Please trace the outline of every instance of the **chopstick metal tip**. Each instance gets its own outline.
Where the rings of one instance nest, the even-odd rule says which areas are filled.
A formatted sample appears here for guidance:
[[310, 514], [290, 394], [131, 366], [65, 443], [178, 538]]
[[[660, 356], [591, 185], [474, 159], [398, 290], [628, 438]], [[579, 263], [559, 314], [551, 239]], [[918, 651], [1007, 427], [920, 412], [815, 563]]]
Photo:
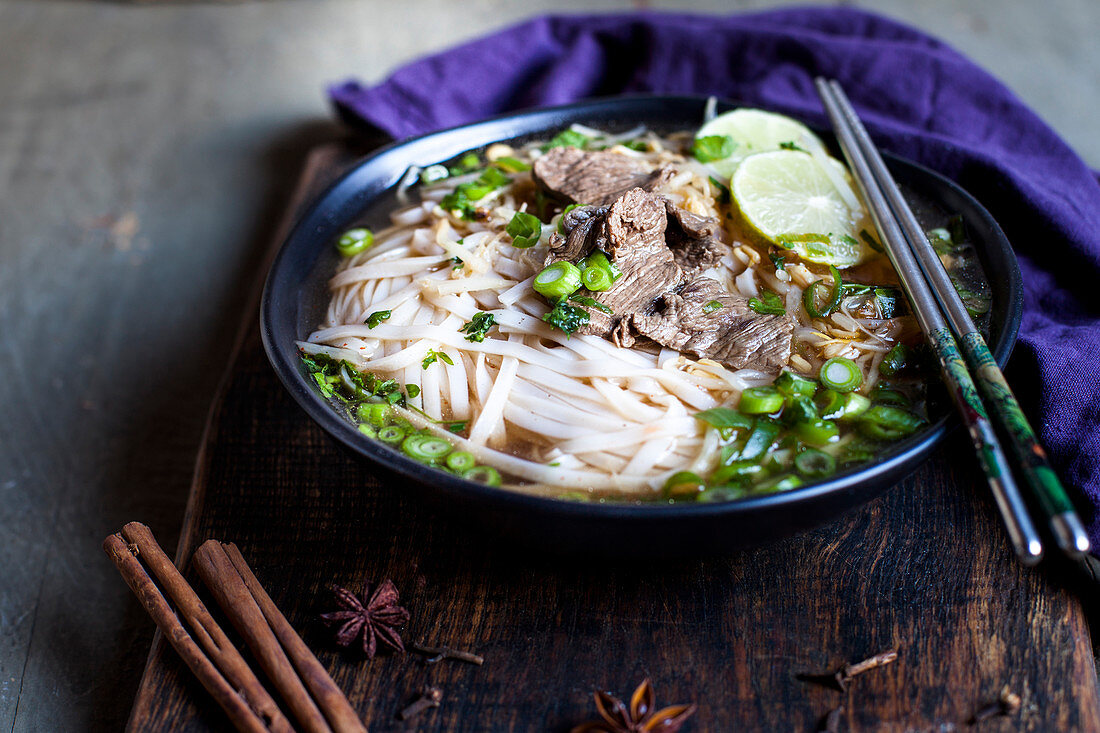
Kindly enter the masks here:
[[1072, 512], [1065, 512], [1051, 517], [1051, 528], [1060, 549], [1071, 556], [1077, 556], [1088, 552], [1091, 546], [1088, 536], [1076, 513]]

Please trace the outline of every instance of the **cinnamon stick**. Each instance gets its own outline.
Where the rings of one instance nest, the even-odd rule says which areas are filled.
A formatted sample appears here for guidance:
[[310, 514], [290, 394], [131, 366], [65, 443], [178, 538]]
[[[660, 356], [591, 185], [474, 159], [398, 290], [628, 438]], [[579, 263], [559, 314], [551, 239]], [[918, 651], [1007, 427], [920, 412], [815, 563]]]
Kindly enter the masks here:
[[302, 727], [311, 733], [333, 733], [331, 729], [295, 671], [258, 604], [220, 542], [208, 539], [195, 551], [193, 561], [198, 574], [249, 647], [267, 676], [276, 687]]
[[334, 730], [338, 733], [366, 733], [366, 729], [345, 696], [269, 596], [251, 570], [237, 546], [233, 542], [222, 546], [265, 618]]
[[[240, 685], [237, 678], [228, 680], [191, 636], [136, 556], [140, 553], [148, 563], [151, 557], [155, 562], [160, 549], [146, 526], [135, 523], [127, 526], [132, 544], [118, 534], [109, 535], [104, 541], [103, 548], [119, 570], [122, 576], [169, 642], [227, 715], [238, 730], [248, 733], [270, 733], [293, 730], [256, 679], [256, 687]], [[204, 646], [212, 645], [211, 633], [201, 626], [194, 626]], [[140, 544], [132, 538], [140, 536]], [[226, 643], [227, 647], [235, 652], [231, 644]], [[256, 688], [263, 694], [257, 696]], [[195, 598], [200, 608], [202, 603]], [[178, 575], [173, 565], [172, 570]]]

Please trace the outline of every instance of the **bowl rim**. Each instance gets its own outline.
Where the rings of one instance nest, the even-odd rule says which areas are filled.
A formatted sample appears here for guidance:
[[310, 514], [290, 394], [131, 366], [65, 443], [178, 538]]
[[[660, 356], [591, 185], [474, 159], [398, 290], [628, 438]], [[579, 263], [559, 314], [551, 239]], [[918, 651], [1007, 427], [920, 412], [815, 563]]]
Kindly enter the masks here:
[[[600, 98], [513, 112], [388, 143], [359, 160], [302, 207], [268, 270], [260, 305], [260, 329], [264, 350], [280, 381], [305, 413], [336, 441], [359, 456], [390, 471], [459, 499], [487, 500], [503, 507], [537, 509], [571, 518], [615, 520], [676, 520], [688, 517], [718, 517], [749, 513], [762, 508], [776, 509], [848, 490], [887, 476], [907, 464], [925, 459], [959, 419], [951, 411], [917, 434], [890, 447], [880, 459], [838, 473], [828, 479], [786, 491], [722, 502], [568, 501], [470, 481], [427, 466], [363, 435], [312, 388], [302, 373], [294, 338], [287, 339], [277, 316], [287, 298], [301, 299], [301, 291], [285, 282], [294, 271], [288, 270], [291, 250], [297, 242], [309, 242], [311, 231], [323, 222], [325, 204], [373, 166], [382, 166], [393, 155], [403, 155], [405, 163], [396, 174], [375, 181], [371, 189], [363, 194], [364, 206], [394, 186], [418, 155], [456, 146], [456, 141], [476, 141], [449, 155], [435, 158], [431, 162], [449, 159], [465, 150], [548, 131], [593, 112], [645, 112], [656, 118], [655, 109], [687, 105], [703, 107], [709, 98], [705, 95], [670, 95], [642, 94]], [[883, 151], [888, 167], [907, 169], [963, 199], [1001, 248], [1007, 266], [1009, 296], [999, 337], [992, 350], [998, 364], [1004, 367], [1015, 343], [1022, 317], [1022, 280], [1015, 253], [999, 225], [977, 199], [952, 180], [921, 164]], [[797, 114], [785, 113], [831, 139], [831, 133]], [[747, 105], [719, 97], [719, 111]], [[983, 251], [978, 255], [985, 260], [994, 255]]]

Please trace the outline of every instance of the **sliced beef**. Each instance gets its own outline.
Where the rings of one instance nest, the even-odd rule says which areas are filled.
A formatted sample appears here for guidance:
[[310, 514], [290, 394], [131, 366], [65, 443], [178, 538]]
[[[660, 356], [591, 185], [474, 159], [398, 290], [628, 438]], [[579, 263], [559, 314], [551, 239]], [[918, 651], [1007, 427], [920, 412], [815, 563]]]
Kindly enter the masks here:
[[636, 187], [653, 192], [668, 182], [675, 172], [668, 165], [651, 172], [640, 162], [628, 156], [606, 151], [586, 152], [574, 147], [553, 148], [533, 163], [532, 175], [536, 183], [548, 194], [560, 201], [583, 204], [610, 204], [627, 191]]
[[669, 234], [676, 236], [697, 239], [712, 237], [724, 241], [726, 235], [718, 219], [711, 217], [705, 217], [697, 215], [685, 209], [677, 207], [672, 201], [665, 199], [666, 212], [670, 220]]
[[594, 248], [603, 248], [606, 238], [604, 231], [604, 220], [608, 210], [608, 206], [580, 206], [569, 211], [562, 219], [562, 228], [567, 232], [564, 237], [555, 233], [550, 240], [550, 248], [546, 260], [547, 265], [555, 261], [564, 260], [575, 262], [586, 255]]
[[713, 217], [702, 217], [676, 206], [666, 199], [665, 203], [668, 222], [666, 237], [667, 244], [672, 251], [677, 263], [689, 278], [717, 264], [729, 248], [722, 242], [726, 235], [719, 221]]
[[678, 293], [667, 293], [657, 304], [654, 312], [633, 313], [619, 325], [615, 333], [617, 344], [630, 346], [638, 336], [698, 358], [708, 358], [734, 369], [749, 367], [773, 373], [786, 365], [790, 357], [794, 321], [788, 314], [778, 315], [756, 314], [748, 305], [747, 299], [727, 292], [716, 280], [700, 277], [691, 281]]
[[594, 308], [590, 308], [591, 322], [580, 332], [608, 336], [621, 318], [631, 313], [649, 310], [656, 299], [683, 281], [683, 275], [665, 241], [667, 218], [663, 198], [636, 188], [624, 194], [609, 208], [602, 225], [606, 233], [606, 242], [602, 248], [623, 274], [609, 290], [595, 294], [583, 289], [582, 294], [592, 298], [611, 309], [614, 315], [609, 316]]

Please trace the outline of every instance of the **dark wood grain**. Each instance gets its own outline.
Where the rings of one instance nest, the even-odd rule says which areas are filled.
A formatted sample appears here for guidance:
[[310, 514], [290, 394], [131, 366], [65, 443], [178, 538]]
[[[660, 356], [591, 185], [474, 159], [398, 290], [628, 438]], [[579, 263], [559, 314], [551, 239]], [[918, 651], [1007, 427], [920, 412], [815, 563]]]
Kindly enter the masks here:
[[[399, 480], [351, 461], [295, 406], [265, 361], [251, 314], [210, 421], [177, 557], [186, 558], [207, 537], [236, 542], [266, 589], [349, 696], [370, 730], [564, 730], [592, 714], [590, 691], [598, 686], [626, 695], [645, 677], [652, 678], [660, 704], [694, 701], [700, 710], [684, 730], [814, 730], [839, 703], [848, 730], [948, 730], [959, 727], [1006, 685], [1024, 699], [1019, 715], [983, 722], [981, 731], [1100, 730], [1100, 706], [1087, 625], [1068, 571], [1053, 565], [1027, 571], [1015, 563], [964, 440], [955, 439], [887, 495], [816, 531], [731, 557], [661, 563], [554, 557], [512, 547], [483, 532], [457, 525]], [[364, 580], [394, 579], [413, 617], [404, 631], [405, 640], [477, 651], [487, 659], [482, 667], [448, 661], [429, 667], [413, 654], [365, 659], [335, 650], [315, 617], [333, 606], [328, 588], [335, 582], [360, 591]], [[228, 722], [159, 637], [154, 644], [130, 721], [130, 731], [223, 729]], [[843, 693], [799, 679], [896, 647], [898, 661], [857, 677]], [[333, 175], [342, 157], [330, 147], [312, 156], [296, 201]], [[408, 723], [394, 716], [428, 682], [445, 690], [442, 706]]]

